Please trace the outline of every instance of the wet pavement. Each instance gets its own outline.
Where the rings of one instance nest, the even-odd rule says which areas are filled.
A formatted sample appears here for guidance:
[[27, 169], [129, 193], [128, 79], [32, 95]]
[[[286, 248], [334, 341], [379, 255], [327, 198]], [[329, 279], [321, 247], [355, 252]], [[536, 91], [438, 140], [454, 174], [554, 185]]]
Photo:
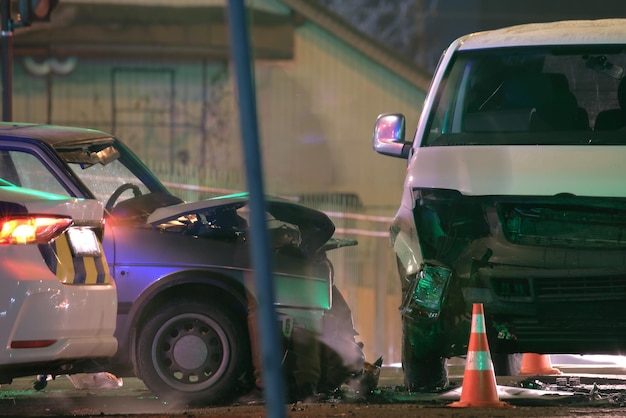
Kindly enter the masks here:
[[[446, 408], [447, 404], [459, 399], [462, 387], [463, 364], [452, 364], [450, 368], [451, 382], [456, 387], [443, 393], [409, 393], [402, 384], [402, 371], [397, 367], [383, 367], [378, 389], [365, 397], [345, 386], [341, 396], [329, 397], [316, 403], [287, 405], [289, 417], [338, 417], [351, 416], [362, 417], [379, 416], [410, 417], [435, 416], [439, 417], [566, 416], [588, 417], [607, 416], [626, 416], [626, 370], [616, 366], [598, 365], [557, 365], [563, 373], [559, 375], [537, 376], [497, 377], [498, 399], [516, 407], [512, 409]], [[198, 417], [265, 417], [264, 405], [252, 405], [232, 404], [202, 408], [196, 408], [164, 402], [147, 390], [140, 380], [133, 378], [124, 378], [121, 386], [111, 383], [108, 389], [77, 389], [67, 376], [59, 376], [54, 380], [49, 381], [42, 390], [34, 390], [34, 377], [17, 379], [10, 385], [1, 385], [0, 390], [0, 416], [144, 416], [159, 417], [177, 416]]]

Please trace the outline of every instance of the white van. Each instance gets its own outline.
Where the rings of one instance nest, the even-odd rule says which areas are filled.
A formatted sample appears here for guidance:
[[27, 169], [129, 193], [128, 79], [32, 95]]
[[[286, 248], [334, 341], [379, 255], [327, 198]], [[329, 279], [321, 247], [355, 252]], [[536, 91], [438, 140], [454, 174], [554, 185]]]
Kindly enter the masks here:
[[412, 390], [447, 387], [446, 359], [467, 352], [472, 303], [483, 303], [490, 349], [497, 374], [514, 374], [519, 353], [617, 353], [626, 350], [626, 85], [626, 18], [529, 24], [467, 35], [453, 42], [441, 58], [412, 140], [405, 140], [405, 117], [400, 114], [383, 114], [376, 121], [373, 141], [376, 152], [408, 160], [402, 200], [390, 230], [393, 248], [396, 253], [403, 292], [403, 362], [406, 383]]

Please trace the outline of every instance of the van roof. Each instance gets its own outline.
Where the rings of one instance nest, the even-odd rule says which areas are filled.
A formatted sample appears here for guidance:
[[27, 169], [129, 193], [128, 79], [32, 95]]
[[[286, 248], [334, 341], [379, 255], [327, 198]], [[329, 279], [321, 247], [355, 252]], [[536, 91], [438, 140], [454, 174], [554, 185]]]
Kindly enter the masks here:
[[512, 26], [499, 29], [468, 34], [456, 40], [451, 48], [463, 50], [516, 46], [555, 45], [615, 44], [626, 44], [626, 19], [616, 18], [614, 19], [578, 20], [559, 21], [544, 23], [535, 23]]

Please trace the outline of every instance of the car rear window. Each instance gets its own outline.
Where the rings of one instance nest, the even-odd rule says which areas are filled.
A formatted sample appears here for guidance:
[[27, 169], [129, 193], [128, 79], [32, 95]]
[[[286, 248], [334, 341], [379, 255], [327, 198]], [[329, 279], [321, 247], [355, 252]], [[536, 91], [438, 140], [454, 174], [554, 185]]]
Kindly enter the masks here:
[[35, 155], [23, 150], [0, 150], [0, 177], [14, 185], [64, 196], [70, 196], [65, 188], [49, 170], [47, 166]]

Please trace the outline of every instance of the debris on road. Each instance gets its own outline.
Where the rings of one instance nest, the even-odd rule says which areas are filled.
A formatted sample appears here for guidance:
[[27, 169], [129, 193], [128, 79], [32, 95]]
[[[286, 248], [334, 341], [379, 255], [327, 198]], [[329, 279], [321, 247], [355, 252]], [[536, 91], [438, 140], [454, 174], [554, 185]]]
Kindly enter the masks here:
[[113, 374], [106, 372], [102, 372], [98, 373], [80, 373], [67, 376], [76, 389], [117, 389], [123, 387], [123, 379], [118, 377]]

